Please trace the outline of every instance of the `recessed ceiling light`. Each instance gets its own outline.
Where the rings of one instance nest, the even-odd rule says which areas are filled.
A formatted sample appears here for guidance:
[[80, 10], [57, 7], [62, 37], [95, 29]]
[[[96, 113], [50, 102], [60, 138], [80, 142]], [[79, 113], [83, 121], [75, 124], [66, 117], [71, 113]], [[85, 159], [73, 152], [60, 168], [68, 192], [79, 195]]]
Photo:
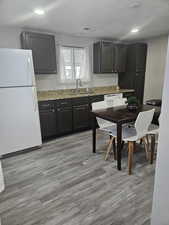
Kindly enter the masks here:
[[88, 31], [91, 29], [88, 27], [84, 27], [83, 30]]
[[45, 11], [44, 13], [44, 10], [40, 9], [35, 9], [34, 12], [35, 14], [40, 15], [44, 15]]
[[137, 28], [133, 28], [131, 31], [131, 33], [138, 33], [139, 31], [139, 29]]
[[135, 1], [137, 2], [133, 2], [128, 6], [131, 8], [139, 8], [141, 6], [141, 2]]

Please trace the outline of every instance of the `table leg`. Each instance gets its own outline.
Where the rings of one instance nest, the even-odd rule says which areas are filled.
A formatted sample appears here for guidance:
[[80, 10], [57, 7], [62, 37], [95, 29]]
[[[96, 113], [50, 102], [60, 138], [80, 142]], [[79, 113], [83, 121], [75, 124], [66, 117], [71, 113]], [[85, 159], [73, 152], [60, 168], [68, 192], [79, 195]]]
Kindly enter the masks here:
[[154, 155], [155, 147], [155, 135], [151, 135], [151, 152], [150, 159], [150, 163], [153, 164]]
[[92, 123], [93, 137], [93, 153], [96, 153], [96, 119], [94, 115], [92, 119]]
[[121, 124], [117, 124], [117, 169], [120, 170], [121, 170], [121, 151], [122, 137], [122, 125]]

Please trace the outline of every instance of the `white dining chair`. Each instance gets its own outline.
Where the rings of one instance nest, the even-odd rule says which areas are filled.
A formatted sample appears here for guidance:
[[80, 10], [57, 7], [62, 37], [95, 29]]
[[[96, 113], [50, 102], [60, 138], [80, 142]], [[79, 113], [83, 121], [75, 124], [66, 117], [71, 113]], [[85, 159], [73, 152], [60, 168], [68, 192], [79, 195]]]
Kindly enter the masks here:
[[[96, 117], [97, 122], [99, 127], [98, 129], [104, 132], [110, 136], [111, 131], [112, 127], [116, 128], [116, 124], [107, 120], [101, 119], [103, 118]], [[107, 101], [99, 101], [101, 102], [96, 102], [92, 103], [92, 111], [99, 110], [103, 110], [109, 108], [108, 103], [107, 105]], [[115, 141], [115, 139], [110, 138], [108, 145], [108, 146], [112, 145], [113, 141], [114, 143]], [[114, 144], [114, 149], [113, 147], [114, 153], [114, 158], [116, 161], [115, 142]], [[106, 161], [106, 158], [105, 159]]]
[[149, 126], [147, 134], [150, 135], [155, 135], [159, 134], [159, 129], [161, 114], [158, 119], [158, 121], [159, 125], [156, 125], [151, 123]]
[[[159, 125], [151, 124], [150, 125], [148, 129], [147, 135], [148, 143], [148, 148], [150, 152], [150, 156], [149, 157], [151, 165], [153, 162], [154, 156], [154, 152], [155, 144], [159, 142], [157, 140], [157, 142], [155, 141], [159, 134], [159, 130], [160, 122], [161, 114], [158, 119]], [[151, 141], [151, 146], [149, 140], [149, 138]]]
[[[107, 130], [106, 128], [111, 126], [115, 124], [111, 122], [100, 118], [98, 117], [96, 117], [97, 122], [100, 130], [102, 130], [107, 131]], [[100, 102], [96, 102], [92, 103], [92, 111], [99, 110], [103, 110], [108, 108], [107, 102], [105, 101], [98, 101]]]
[[[98, 117], [96, 117], [97, 122], [99, 127], [99, 131], [100, 130], [106, 133], [110, 136], [110, 134], [113, 126], [114, 129], [118, 128], [116, 127], [118, 126], [114, 123], [103, 119]], [[109, 108], [110, 108], [113, 106], [109, 104], [108, 103], [105, 99], [104, 101], [101, 101], [92, 103], [92, 111], [99, 110], [103, 110]], [[110, 149], [113, 144], [114, 158], [116, 161], [116, 137], [113, 138], [110, 138], [110, 139], [108, 143], [108, 149]], [[106, 159], [107, 161], [109, 154], [106, 153], [105, 157], [105, 161]], [[122, 125], [125, 126], [127, 126], [127, 124]]]
[[[136, 141], [141, 140], [145, 141], [149, 126], [150, 125], [153, 118], [154, 112], [155, 111], [153, 108], [152, 110], [141, 112], [139, 113], [134, 125], [134, 127], [132, 127], [126, 126], [122, 127], [122, 139], [124, 142], [128, 142], [128, 173], [131, 174], [132, 170], [133, 153], [135, 148], [135, 145]], [[114, 126], [110, 128], [111, 132], [109, 134], [112, 136], [111, 141], [112, 142], [117, 136], [117, 130]], [[109, 154], [111, 150], [111, 145], [109, 145], [106, 154]], [[147, 148], [146, 150], [146, 155], [147, 153]]]

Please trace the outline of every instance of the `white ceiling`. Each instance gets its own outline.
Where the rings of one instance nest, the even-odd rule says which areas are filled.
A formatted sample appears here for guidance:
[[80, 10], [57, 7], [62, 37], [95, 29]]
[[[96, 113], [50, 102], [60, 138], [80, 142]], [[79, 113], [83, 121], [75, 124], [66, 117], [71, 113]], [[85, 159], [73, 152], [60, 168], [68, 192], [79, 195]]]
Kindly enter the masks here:
[[[11, 0], [0, 0], [0, 26], [21, 27], [45, 30], [53, 32], [64, 33], [81, 36], [107, 38], [120, 39], [124, 40], [133, 39], [139, 39], [151, 37], [169, 33], [169, 0]], [[33, 13], [34, 8], [41, 8], [45, 10], [45, 15], [41, 16], [38, 16]], [[130, 30], [135, 27], [139, 27], [141, 31], [137, 34], [131, 34]], [[91, 31], [84, 31], [83, 27], [90, 27]], [[130, 7], [136, 3], [136, 7]], [[138, 2], [141, 6], [137, 7]]]

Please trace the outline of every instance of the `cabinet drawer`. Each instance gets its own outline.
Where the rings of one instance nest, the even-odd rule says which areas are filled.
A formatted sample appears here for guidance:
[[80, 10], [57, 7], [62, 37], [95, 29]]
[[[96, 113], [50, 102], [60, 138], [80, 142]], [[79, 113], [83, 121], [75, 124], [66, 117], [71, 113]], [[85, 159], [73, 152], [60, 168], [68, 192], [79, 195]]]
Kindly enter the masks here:
[[98, 95], [96, 96], [90, 96], [90, 97], [89, 100], [90, 98], [90, 103], [102, 101], [104, 101], [104, 95]]
[[70, 99], [60, 99], [62, 100], [58, 100], [56, 103], [57, 107], [61, 108], [70, 107], [72, 106], [72, 100]]
[[55, 102], [53, 101], [41, 101], [39, 102], [38, 103], [39, 107], [39, 111], [51, 110], [54, 109], [55, 105]]
[[89, 98], [87, 97], [79, 97], [81, 98], [76, 98], [72, 99], [72, 105], [75, 106], [87, 104], [89, 103]]

